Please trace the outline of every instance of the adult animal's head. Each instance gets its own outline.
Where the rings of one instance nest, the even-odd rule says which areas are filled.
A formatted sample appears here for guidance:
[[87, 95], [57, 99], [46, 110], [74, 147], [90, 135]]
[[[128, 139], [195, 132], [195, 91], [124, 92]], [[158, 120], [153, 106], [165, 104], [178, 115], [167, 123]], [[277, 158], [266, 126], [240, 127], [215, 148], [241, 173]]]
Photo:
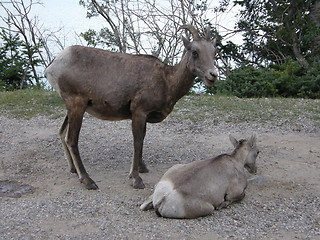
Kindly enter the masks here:
[[196, 29], [192, 26], [188, 25], [184, 25], [179, 28], [186, 29], [190, 31], [193, 37], [193, 41], [191, 43], [189, 40], [182, 36], [183, 43], [186, 49], [185, 57], [187, 57], [187, 68], [194, 74], [198, 77], [202, 79], [206, 86], [212, 86], [218, 80], [218, 75], [215, 63], [216, 45], [215, 47], [216, 42], [215, 40], [211, 41], [208, 33], [205, 39], [201, 38], [198, 33]]

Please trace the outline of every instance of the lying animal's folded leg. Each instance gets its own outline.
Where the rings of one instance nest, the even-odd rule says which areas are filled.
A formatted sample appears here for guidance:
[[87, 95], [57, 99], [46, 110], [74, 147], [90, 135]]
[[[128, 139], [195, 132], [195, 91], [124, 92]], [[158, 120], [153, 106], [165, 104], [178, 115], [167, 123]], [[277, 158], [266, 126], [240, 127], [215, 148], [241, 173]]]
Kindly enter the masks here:
[[215, 208], [211, 203], [201, 199], [197, 198], [193, 198], [191, 199], [185, 199], [184, 209], [185, 211], [185, 218], [196, 218], [213, 214]]

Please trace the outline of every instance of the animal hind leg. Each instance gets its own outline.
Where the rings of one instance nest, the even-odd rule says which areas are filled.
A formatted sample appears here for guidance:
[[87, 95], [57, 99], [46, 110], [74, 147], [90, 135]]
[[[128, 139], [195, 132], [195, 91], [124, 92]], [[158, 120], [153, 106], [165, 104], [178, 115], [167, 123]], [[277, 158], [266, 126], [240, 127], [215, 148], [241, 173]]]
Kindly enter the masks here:
[[199, 197], [186, 196], [184, 200], [184, 214], [185, 214], [184, 218], [196, 218], [213, 214], [215, 207], [209, 202], [203, 199], [197, 198]]
[[59, 131], [59, 133], [64, 150], [67, 160], [70, 172], [75, 173], [76, 173], [76, 169], [74, 165], [73, 161], [66, 143], [66, 136], [68, 125], [68, 116], [67, 114], [62, 125]]
[[129, 173], [130, 178], [133, 178], [133, 187], [137, 189], [143, 189], [145, 186], [140, 176], [139, 175], [139, 169], [144, 167], [146, 169], [145, 165], [142, 161], [142, 157], [143, 143], [146, 132], [146, 115], [140, 112], [141, 113], [137, 112], [133, 114], [132, 119], [132, 130], [134, 142], [134, 154], [131, 167], [130, 174]]
[[79, 151], [78, 146], [79, 135], [86, 106], [86, 102], [82, 102], [81, 99], [74, 99], [76, 100], [69, 105], [67, 105], [68, 113], [68, 125], [66, 135], [66, 144], [73, 162], [75, 168], [79, 178], [80, 182], [84, 184], [86, 188], [90, 190], [95, 190], [99, 188], [92, 179], [91, 179], [86, 171], [81, 159]]

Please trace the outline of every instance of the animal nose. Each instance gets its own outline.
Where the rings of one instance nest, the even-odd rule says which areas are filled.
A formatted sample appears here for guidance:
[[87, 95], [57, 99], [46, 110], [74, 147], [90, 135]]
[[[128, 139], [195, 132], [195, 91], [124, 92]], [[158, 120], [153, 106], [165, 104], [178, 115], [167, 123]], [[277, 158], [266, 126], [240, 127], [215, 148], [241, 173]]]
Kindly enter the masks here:
[[209, 73], [212, 78], [217, 78], [218, 76], [217, 72], [214, 70], [210, 70]]
[[250, 172], [249, 170], [250, 173], [255, 174], [257, 173], [257, 168], [256, 167], [252, 167], [251, 170]]
[[205, 75], [204, 82], [206, 85], [206, 86], [210, 87], [214, 85], [213, 84], [217, 81], [217, 77], [218, 75], [215, 69], [211, 69], [207, 71]]

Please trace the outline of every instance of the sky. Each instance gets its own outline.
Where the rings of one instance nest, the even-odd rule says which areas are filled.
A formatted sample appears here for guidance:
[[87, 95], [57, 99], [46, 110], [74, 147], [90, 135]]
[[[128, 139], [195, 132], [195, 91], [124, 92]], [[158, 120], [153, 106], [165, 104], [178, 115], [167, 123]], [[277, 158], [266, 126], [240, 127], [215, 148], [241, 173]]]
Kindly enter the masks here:
[[38, 5], [33, 7], [33, 13], [39, 17], [39, 21], [43, 24], [44, 28], [52, 31], [56, 31], [62, 28], [62, 35], [67, 36], [69, 44], [76, 44], [79, 40], [75, 33], [80, 34], [78, 33], [84, 32], [91, 28], [92, 29], [99, 29], [103, 23], [103, 19], [99, 18], [94, 18], [90, 19], [86, 18], [86, 10], [83, 6], [79, 5], [79, 0], [42, 0], [43, 5]]
[[[40, 21], [44, 26], [52, 31], [62, 28], [62, 35], [65, 35], [74, 45], [79, 39], [75, 33], [83, 32], [91, 28], [94, 29], [100, 29], [102, 25], [105, 25], [104, 20], [100, 17], [95, 17], [90, 19], [86, 18], [86, 9], [82, 6], [79, 5], [79, 0], [42, 0], [43, 4], [42, 6], [40, 5], [33, 7], [34, 14], [38, 15]], [[229, 28], [233, 28], [235, 21], [235, 17], [234, 19], [235, 12], [231, 11], [230, 13], [218, 18], [217, 21], [221, 24]], [[209, 0], [212, 6], [219, 6], [219, 0]]]
[[[100, 30], [102, 26], [106, 26], [105, 20], [100, 16], [91, 18], [91, 19], [86, 18], [86, 10], [83, 6], [79, 5], [79, 0], [39, 0], [44, 4], [40, 5], [36, 4], [32, 6], [32, 14], [37, 16], [39, 20], [39, 25], [42, 30], [48, 30], [48, 32], [57, 32], [56, 35], [65, 47], [76, 44], [85, 44], [85, 42], [81, 42], [80, 33], [91, 29]], [[212, 15], [213, 23], [217, 22], [220, 24], [232, 29], [235, 22], [235, 13], [233, 9], [229, 13], [219, 17]], [[208, 0], [208, 2], [213, 7], [219, 5], [219, 0]], [[23, 0], [27, 3], [31, 0]], [[3, 13], [0, 8], [0, 14], [4, 14]], [[62, 49], [52, 52], [56, 53]], [[223, 31], [222, 27], [219, 31]], [[161, 0], [156, 1], [161, 3]], [[32, 1], [36, 3], [36, 0]]]

